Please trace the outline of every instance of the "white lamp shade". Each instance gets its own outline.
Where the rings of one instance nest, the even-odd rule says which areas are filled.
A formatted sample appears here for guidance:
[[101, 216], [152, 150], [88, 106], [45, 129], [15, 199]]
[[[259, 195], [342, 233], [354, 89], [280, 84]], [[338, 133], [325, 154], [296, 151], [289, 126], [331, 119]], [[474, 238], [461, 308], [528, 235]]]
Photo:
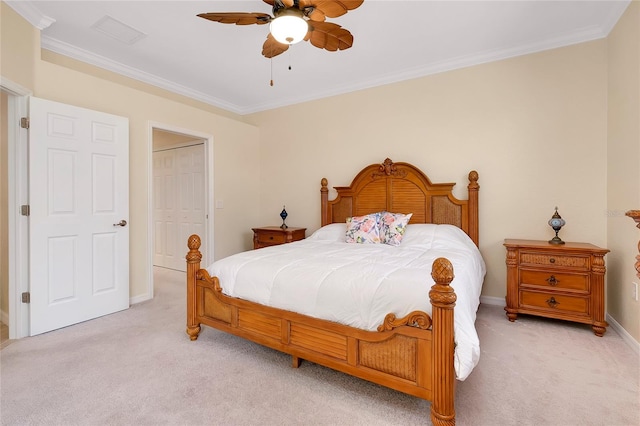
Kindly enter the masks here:
[[308, 31], [308, 23], [302, 18], [297, 16], [287, 15], [282, 15], [271, 21], [270, 26], [270, 32], [277, 41], [284, 44], [294, 44], [303, 40]]

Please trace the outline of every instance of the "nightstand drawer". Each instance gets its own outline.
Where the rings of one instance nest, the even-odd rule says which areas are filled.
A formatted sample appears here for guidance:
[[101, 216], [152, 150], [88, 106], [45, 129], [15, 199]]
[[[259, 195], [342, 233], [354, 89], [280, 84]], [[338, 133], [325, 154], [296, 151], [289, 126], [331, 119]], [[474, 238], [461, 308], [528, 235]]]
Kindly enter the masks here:
[[530, 286], [580, 292], [589, 293], [589, 284], [588, 275], [584, 274], [566, 274], [549, 271], [537, 271], [522, 269], [520, 272], [520, 284], [523, 286]]
[[590, 268], [590, 255], [578, 255], [554, 254], [537, 252], [521, 251], [519, 264], [522, 266], [543, 266], [549, 268], [570, 268], [588, 271]]
[[532, 308], [543, 309], [547, 311], [556, 311], [587, 315], [589, 312], [589, 299], [584, 297], [561, 295], [553, 293], [542, 293], [538, 292], [520, 291], [520, 304], [522, 308]]
[[262, 231], [257, 234], [257, 241], [262, 245], [273, 245], [282, 244], [286, 242], [287, 235], [285, 233], [278, 231]]

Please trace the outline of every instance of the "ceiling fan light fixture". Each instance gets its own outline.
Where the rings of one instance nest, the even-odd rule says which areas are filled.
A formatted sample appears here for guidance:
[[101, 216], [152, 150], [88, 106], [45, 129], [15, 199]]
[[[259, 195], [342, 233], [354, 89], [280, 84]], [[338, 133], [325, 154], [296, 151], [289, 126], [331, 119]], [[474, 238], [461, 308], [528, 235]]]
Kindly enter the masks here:
[[297, 43], [303, 40], [309, 30], [307, 21], [303, 18], [301, 13], [298, 13], [294, 10], [286, 10], [279, 14], [270, 24], [270, 31], [273, 37], [280, 43], [289, 45]]

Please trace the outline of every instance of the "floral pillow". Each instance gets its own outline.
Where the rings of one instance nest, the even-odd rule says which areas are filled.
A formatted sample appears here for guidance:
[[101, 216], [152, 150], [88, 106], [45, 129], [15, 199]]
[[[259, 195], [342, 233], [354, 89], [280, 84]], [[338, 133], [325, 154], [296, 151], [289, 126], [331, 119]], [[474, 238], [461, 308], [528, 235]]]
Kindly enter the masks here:
[[408, 223], [413, 213], [405, 214], [385, 212], [381, 212], [379, 216], [380, 239], [386, 244], [394, 246], [400, 245]]
[[350, 217], [346, 219], [346, 242], [349, 243], [372, 244], [377, 244], [382, 242], [380, 236], [380, 230], [378, 224], [378, 220], [379, 214], [377, 213], [367, 215]]

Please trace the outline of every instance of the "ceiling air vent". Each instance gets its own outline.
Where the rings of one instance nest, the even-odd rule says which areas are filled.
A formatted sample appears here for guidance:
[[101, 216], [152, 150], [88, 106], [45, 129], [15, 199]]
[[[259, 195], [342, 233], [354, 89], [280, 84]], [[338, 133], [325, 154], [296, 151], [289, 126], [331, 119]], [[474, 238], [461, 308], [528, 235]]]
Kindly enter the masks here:
[[131, 45], [148, 35], [124, 23], [115, 19], [110, 16], [106, 15], [91, 26], [91, 28], [126, 44]]

